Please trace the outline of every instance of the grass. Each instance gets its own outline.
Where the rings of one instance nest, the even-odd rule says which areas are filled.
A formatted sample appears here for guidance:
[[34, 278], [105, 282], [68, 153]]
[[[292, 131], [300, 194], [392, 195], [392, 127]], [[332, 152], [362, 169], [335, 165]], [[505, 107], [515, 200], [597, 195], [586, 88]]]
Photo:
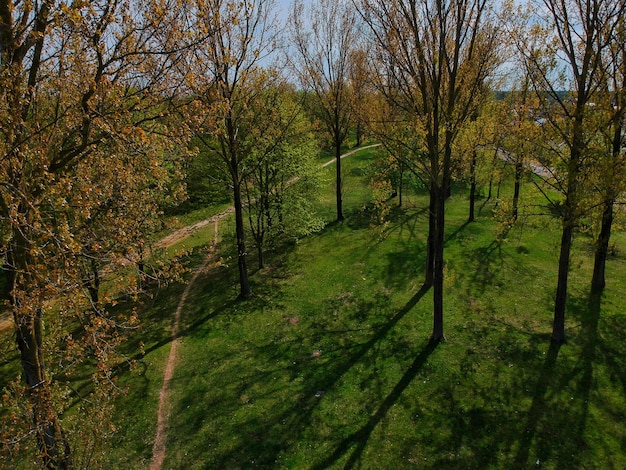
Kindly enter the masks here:
[[[333, 191], [322, 202], [329, 225], [324, 231], [271, 255], [269, 267], [252, 275], [254, 298], [247, 302], [236, 302], [236, 265], [219, 267], [203, 276], [191, 292], [183, 321], [184, 337], [172, 386], [172, 410], [165, 468], [532, 468], [623, 468], [626, 464], [623, 444], [626, 440], [625, 317], [621, 309], [620, 287], [625, 280], [623, 252], [608, 262], [609, 284], [600, 304], [589, 302], [586, 291], [592, 269], [587, 239], [579, 236], [573, 258], [567, 324], [570, 343], [558, 349], [550, 345], [552, 305], [556, 279], [558, 224], [548, 216], [534, 216], [531, 204], [522, 211], [520, 221], [503, 242], [496, 242], [497, 228], [488, 203], [474, 224], [465, 224], [467, 205], [464, 195], [453, 196], [448, 206], [446, 258], [446, 342], [435, 347], [427, 342], [431, 331], [431, 292], [421, 288], [427, 225], [424, 195], [413, 196], [404, 208], [393, 210], [386, 228], [372, 227], [365, 208], [370, 193], [364, 180], [368, 164], [368, 152], [345, 160], [344, 204], [348, 219], [342, 224], [334, 224]], [[128, 413], [142, 406], [132, 400], [121, 405]], [[615, 236], [620, 251], [626, 247], [624, 233]], [[232, 256], [228, 232], [222, 246]], [[140, 468], [128, 460], [122, 467]]]
[[[549, 345], [559, 240], [558, 223], [549, 216], [535, 215], [542, 200], [525, 186], [525, 205], [515, 226], [504, 241], [496, 241], [497, 225], [492, 217], [493, 201], [487, 202], [474, 223], [466, 225], [467, 201], [463, 191], [456, 192], [448, 203], [446, 243], [445, 326], [447, 341], [435, 346], [428, 342], [432, 326], [432, 292], [422, 288], [427, 228], [427, 197], [421, 193], [405, 199], [405, 208], [394, 208], [385, 227], [370, 225], [368, 175], [371, 150], [344, 160], [345, 223], [334, 223], [333, 166], [328, 167], [330, 187], [319, 206], [328, 224], [324, 231], [268, 254], [268, 268], [252, 272], [253, 299], [238, 302], [232, 222], [223, 223], [220, 247], [224, 263], [203, 274], [191, 290], [181, 323], [180, 358], [173, 378], [166, 468], [480, 468], [626, 468], [626, 359], [626, 319], [620, 290], [626, 281], [626, 235], [615, 233], [617, 255], [608, 260], [608, 286], [600, 302], [587, 296], [592, 267], [588, 239], [578, 236], [573, 257], [566, 325], [569, 342], [560, 348]], [[163, 368], [169, 349], [171, 319], [184, 286], [173, 285], [142, 309], [142, 332], [127, 346], [130, 357], [145, 343], [137, 371], [121, 375], [130, 392], [117, 405], [118, 432], [108, 457], [109, 468], [148, 468]], [[200, 264], [201, 252], [190, 259], [191, 266]]]

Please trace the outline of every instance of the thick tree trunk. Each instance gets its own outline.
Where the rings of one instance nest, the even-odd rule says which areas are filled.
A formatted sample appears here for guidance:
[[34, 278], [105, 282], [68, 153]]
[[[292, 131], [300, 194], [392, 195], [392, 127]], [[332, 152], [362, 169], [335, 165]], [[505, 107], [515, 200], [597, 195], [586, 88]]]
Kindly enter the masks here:
[[42, 349], [42, 324], [41, 313], [39, 310], [36, 314], [27, 317], [14, 311], [14, 316], [17, 326], [16, 340], [20, 354], [23, 371], [23, 378], [28, 387], [28, 398], [32, 407], [33, 422], [41, 458], [45, 468], [58, 470], [71, 468], [71, 456], [69, 444], [66, 439], [51, 399], [50, 383], [46, 377]]
[[236, 228], [237, 247], [240, 288], [239, 298], [246, 299], [251, 296], [251, 290], [248, 275], [246, 246], [245, 241], [245, 230], [242, 199], [241, 190], [241, 186], [236, 177], [234, 182], [233, 188]]
[[335, 141], [336, 161], [336, 194], [337, 216], [337, 221], [340, 222], [344, 220], [344, 217], [342, 203], [342, 186], [341, 163], [341, 142]]
[[472, 152], [472, 156], [470, 168], [470, 184], [469, 207], [469, 211], [468, 222], [473, 222], [475, 219], [475, 211], [476, 189], [476, 169], [477, 157], [477, 153], [475, 150]]
[[43, 350], [43, 332], [42, 313], [41, 309], [23, 305], [22, 295], [19, 295], [18, 290], [27, 288], [29, 284], [25, 248], [28, 241], [24, 238], [17, 242], [13, 242], [8, 254], [8, 264], [12, 268], [6, 273], [10, 288], [13, 316], [16, 327], [16, 343], [19, 351], [22, 368], [22, 377], [27, 387], [27, 398], [32, 408], [33, 423], [41, 460], [44, 468], [58, 470], [71, 469], [72, 465], [70, 447], [62, 429], [59, 417], [52, 402], [50, 383], [46, 374]]
[[592, 277], [591, 289], [593, 293], [599, 293], [604, 289], [606, 284], [605, 277], [605, 271], [606, 261], [608, 254], [609, 245], [614, 214], [614, 199], [610, 197], [605, 200], [600, 233], [596, 242], [596, 247], [594, 259], [594, 269]]
[[451, 197], [452, 193], [452, 179], [450, 174], [446, 174], [443, 179], [444, 195], [445, 198], [448, 199]]

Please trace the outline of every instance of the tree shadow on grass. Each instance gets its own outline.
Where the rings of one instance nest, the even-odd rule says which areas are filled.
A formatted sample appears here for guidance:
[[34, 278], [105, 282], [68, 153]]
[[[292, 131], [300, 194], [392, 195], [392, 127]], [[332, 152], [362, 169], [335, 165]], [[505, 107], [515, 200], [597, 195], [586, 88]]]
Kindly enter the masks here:
[[[389, 219], [390, 227], [385, 230], [385, 237], [394, 236], [396, 241], [394, 245], [395, 250], [386, 254], [387, 259], [386, 268], [384, 275], [385, 285], [400, 289], [405, 287], [417, 277], [421, 277], [425, 269], [426, 257], [427, 219], [428, 207], [412, 211], [399, 207], [391, 212]], [[422, 234], [418, 225], [421, 221], [426, 223]], [[419, 236], [423, 234], [423, 239]]]
[[[391, 331], [418, 303], [429, 289], [425, 285], [394, 316], [374, 330], [374, 334], [366, 341], [359, 344], [338, 345], [336, 350], [325, 352], [321, 360], [310, 357], [310, 352], [302, 352], [302, 338], [283, 339], [254, 348], [251, 353], [264, 364], [277, 364], [273, 367], [254, 370], [252, 375], [245, 375], [244, 386], [235, 393], [238, 397], [254, 393], [254, 401], [259, 403], [262, 399], [285, 394], [284, 388], [291, 389], [294, 399], [282, 404], [268, 413], [254, 413], [237, 425], [236, 436], [239, 443], [222, 454], [213, 454], [210, 465], [216, 468], [234, 468], [248, 465], [253, 461], [255, 466], [263, 468], [275, 467], [280, 454], [295, 444], [302, 436], [307, 434], [314, 419], [314, 414], [325, 394], [330, 393], [348, 372], [363, 361]], [[379, 421], [383, 419], [388, 408], [397, 400], [433, 349], [435, 345], [426, 347], [416, 360], [413, 367], [395, 388], [363, 431], [358, 434], [357, 438], [371, 432]], [[267, 384], [262, 395], [249, 390], [254, 384]], [[219, 415], [230, 414], [228, 406], [239, 407], [235, 400], [224, 409], [224, 403], [215, 403], [223, 408]], [[281, 374], [290, 378], [273, 386], [272, 379]], [[284, 369], [284, 357], [296, 359], [287, 361], [289, 365]], [[372, 305], [358, 308], [377, 308]], [[189, 400], [198, 400], [190, 396]]]
[[436, 348], [439, 343], [438, 341], [429, 341], [418, 355], [400, 380], [363, 427], [341, 441], [332, 454], [328, 457], [314, 466], [313, 468], [321, 470], [327, 468], [336, 462], [349, 452], [352, 447], [355, 447], [344, 468], [353, 468], [359, 461], [367, 445], [369, 438], [376, 427], [385, 417], [390, 409], [398, 400], [405, 390], [416, 377], [429, 357]]
[[527, 466], [531, 448], [538, 429], [546, 412], [550, 407], [549, 400], [546, 396], [551, 385], [554, 387], [555, 383], [554, 371], [558, 355], [561, 345], [555, 342], [551, 342], [546, 358], [541, 369], [536, 383], [531, 406], [526, 415], [526, 419], [520, 440], [519, 447], [514, 462], [516, 468], [524, 468]]
[[478, 293], [484, 293], [487, 288], [496, 284], [501, 277], [500, 274], [504, 265], [504, 258], [502, 252], [502, 244], [495, 240], [485, 247], [480, 247], [471, 252], [468, 257], [468, 261], [476, 267], [469, 276], [470, 282], [467, 284], [478, 287]]
[[466, 221], [463, 223], [452, 232], [446, 235], [444, 242], [444, 244], [447, 244], [452, 241], [455, 241], [468, 225], [470, 225], [470, 221]]
[[603, 346], [598, 330], [601, 308], [601, 295], [592, 294], [586, 299], [571, 299], [570, 304], [573, 320], [578, 319], [580, 323], [579, 345], [580, 349], [578, 361], [570, 366], [564, 365], [557, 370], [557, 358], [560, 347], [552, 342], [536, 383], [531, 405], [526, 415], [526, 421], [514, 462], [515, 468], [523, 468], [550, 460], [556, 462], [557, 468], [584, 468], [590, 463], [582, 453], [588, 446], [585, 436], [590, 403], [594, 401], [590, 394], [594, 386], [594, 369]]

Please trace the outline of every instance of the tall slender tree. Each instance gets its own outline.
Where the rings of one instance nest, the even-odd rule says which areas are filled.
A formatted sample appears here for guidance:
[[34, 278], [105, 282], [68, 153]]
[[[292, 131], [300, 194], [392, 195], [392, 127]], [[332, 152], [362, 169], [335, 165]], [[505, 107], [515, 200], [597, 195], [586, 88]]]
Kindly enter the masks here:
[[488, 78], [498, 63], [498, 31], [493, 20], [490, 3], [485, 0], [402, 0], [394, 2], [379, 0], [362, 0], [358, 2], [363, 19], [369, 27], [373, 41], [372, 48], [377, 51], [379, 67], [387, 73], [384, 83], [391, 84], [386, 98], [412, 120], [415, 131], [421, 140], [418, 154], [426, 156], [418, 162], [428, 184], [430, 196], [429, 237], [427, 263], [427, 282], [433, 285], [434, 307], [432, 340], [437, 341], [444, 339], [443, 316], [444, 232], [445, 214], [445, 203], [451, 180], [453, 144], [461, 128], [476, 111]]
[[264, 87], [268, 85], [261, 63], [267, 58], [275, 42], [275, 35], [272, 31], [272, 15], [273, 0], [248, 0], [236, 3], [224, 0], [198, 0], [190, 3], [192, 28], [199, 44], [188, 57], [187, 68], [183, 71], [188, 87], [197, 99], [195, 123], [198, 137], [213, 157], [213, 162], [220, 167], [223, 181], [230, 186], [234, 202], [240, 291], [240, 297], [245, 299], [251, 296], [246, 243], [243, 185], [249, 172], [259, 161], [252, 158], [256, 143], [252, 137], [263, 133], [263, 128], [269, 128], [271, 111], [252, 105], [259, 95], [265, 92]]
[[565, 343], [565, 319], [570, 261], [574, 231], [582, 213], [581, 203], [588, 174], [584, 169], [592, 166], [594, 156], [590, 149], [590, 142], [596, 137], [597, 125], [593, 121], [595, 102], [606, 79], [606, 68], [602, 59], [615, 41], [617, 28], [625, 14], [625, 2], [621, 0], [544, 0], [537, 5], [536, 12], [544, 12], [543, 16], [533, 16], [532, 36], [524, 38], [519, 44], [531, 81], [541, 100], [543, 115], [547, 118], [544, 127], [548, 136], [544, 141], [553, 160], [547, 167], [556, 168], [553, 185], [561, 192], [564, 201], [557, 206], [560, 213], [562, 228], [558, 268], [558, 277], [555, 301], [552, 340], [557, 343]]
[[295, 49], [293, 65], [302, 86], [307, 91], [312, 92], [316, 102], [311, 104], [310, 108], [325, 127], [331, 138], [335, 153], [336, 165], [336, 199], [337, 221], [343, 220], [341, 160], [341, 147], [347, 136], [351, 125], [352, 109], [351, 99], [353, 98], [349, 84], [350, 63], [351, 55], [356, 47], [356, 13], [348, 0], [318, 0], [308, 3], [309, 7], [305, 8], [303, 0], [296, 0], [293, 5], [290, 17], [291, 34]]
[[623, 144], [624, 138], [624, 127], [626, 123], [626, 26], [623, 18], [614, 32], [615, 38], [605, 56], [604, 63], [608, 74], [607, 81], [602, 92], [602, 98], [598, 104], [604, 105], [605, 114], [608, 119], [608, 125], [601, 130], [602, 136], [600, 140], [603, 145], [602, 155], [599, 159], [599, 179], [598, 186], [601, 203], [600, 229], [597, 236], [594, 257], [594, 267], [591, 284], [591, 292], [598, 293], [604, 289], [606, 284], [605, 273], [614, 216], [614, 207], [619, 194], [625, 190], [624, 182], [626, 175], [626, 155]]
[[262, 134], [257, 136], [252, 158], [256, 161], [247, 175], [244, 190], [251, 233], [256, 245], [260, 270], [265, 266], [264, 252], [266, 247], [277, 241], [282, 236], [301, 236], [323, 226], [323, 222], [314, 215], [312, 203], [319, 189], [320, 168], [316, 158], [318, 149], [316, 140], [313, 135], [310, 122], [302, 109], [297, 95], [293, 87], [269, 77], [271, 82], [278, 85], [267, 89], [261, 99], [253, 104], [273, 113], [268, 118], [269, 127], [262, 130]]

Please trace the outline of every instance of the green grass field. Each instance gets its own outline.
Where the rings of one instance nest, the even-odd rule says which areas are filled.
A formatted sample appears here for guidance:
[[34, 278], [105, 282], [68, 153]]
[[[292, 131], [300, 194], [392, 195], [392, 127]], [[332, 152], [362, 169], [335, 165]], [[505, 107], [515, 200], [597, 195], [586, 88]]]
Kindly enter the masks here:
[[[476, 222], [466, 225], [467, 201], [464, 194], [454, 195], [448, 204], [446, 259], [446, 343], [430, 346], [432, 292], [422, 289], [427, 224], [425, 195], [410, 196], [403, 207], [394, 209], [385, 228], [371, 225], [367, 205], [370, 195], [367, 180], [370, 151], [344, 160], [345, 223], [334, 224], [334, 194], [331, 187], [319, 207], [329, 223], [324, 231], [270, 255], [269, 267], [252, 275], [254, 299], [236, 303], [236, 265], [222, 266], [203, 276], [194, 287], [184, 314], [184, 338], [172, 386], [172, 399], [166, 468], [623, 468], [626, 464], [625, 344], [626, 324], [621, 295], [626, 278], [624, 233], [615, 235], [618, 252], [608, 263], [608, 286], [600, 305], [588, 303], [587, 290], [591, 272], [589, 240], [579, 236], [573, 258], [567, 323], [569, 343], [559, 349], [549, 344], [559, 236], [557, 221], [546, 215], [533, 215], [541, 198], [526, 193], [528, 205], [505, 241], [497, 243], [491, 203], [486, 204]], [[157, 381], [119, 404], [126, 421], [134, 423], [133, 414], [139, 413], [147, 436], [152, 434]], [[149, 436], [139, 443], [137, 430], [119, 443], [120, 467], [138, 468], [150, 459]], [[226, 260], [232, 253], [232, 227], [220, 245]], [[158, 350], [145, 356], [158, 369]]]
[[[406, 196], [404, 208], [393, 208], [385, 226], [372, 224], [368, 176], [371, 150], [343, 160], [346, 221], [336, 224], [332, 182], [319, 205], [328, 226], [321, 232], [267, 254], [268, 267], [252, 274], [254, 298], [246, 302], [238, 302], [232, 221], [222, 224], [219, 252], [224, 262], [201, 276], [190, 291], [180, 327], [182, 341], [173, 380], [165, 469], [281, 468], [292, 469], [354, 468], [373, 469], [428, 468], [485, 468], [614, 469], [626, 468], [626, 319], [622, 294], [626, 280], [626, 234], [615, 233], [616, 253], [608, 262], [606, 291], [599, 304], [587, 298], [592, 266], [589, 239], [578, 236], [573, 257], [567, 318], [568, 343], [560, 348], [550, 345], [551, 322], [556, 278], [559, 235], [558, 221], [542, 213], [541, 198], [524, 187], [526, 206], [505, 241], [496, 242], [497, 224], [492, 218], [493, 200], [485, 204], [474, 223], [466, 224], [468, 204], [465, 192], [459, 188], [448, 202], [445, 297], [445, 341], [435, 347], [428, 342], [432, 326], [432, 291], [422, 288], [427, 230], [426, 195]], [[143, 324], [138, 336], [127, 345], [129, 356], [145, 347], [137, 371], [124, 373], [121, 380], [130, 392], [117, 403], [118, 431], [106, 456], [108, 468], [148, 469], [155, 432], [159, 388], [170, 344], [170, 324], [184, 286], [174, 285], [163, 291], [142, 310]], [[202, 253], [190, 258], [191, 266], [200, 264]]]

